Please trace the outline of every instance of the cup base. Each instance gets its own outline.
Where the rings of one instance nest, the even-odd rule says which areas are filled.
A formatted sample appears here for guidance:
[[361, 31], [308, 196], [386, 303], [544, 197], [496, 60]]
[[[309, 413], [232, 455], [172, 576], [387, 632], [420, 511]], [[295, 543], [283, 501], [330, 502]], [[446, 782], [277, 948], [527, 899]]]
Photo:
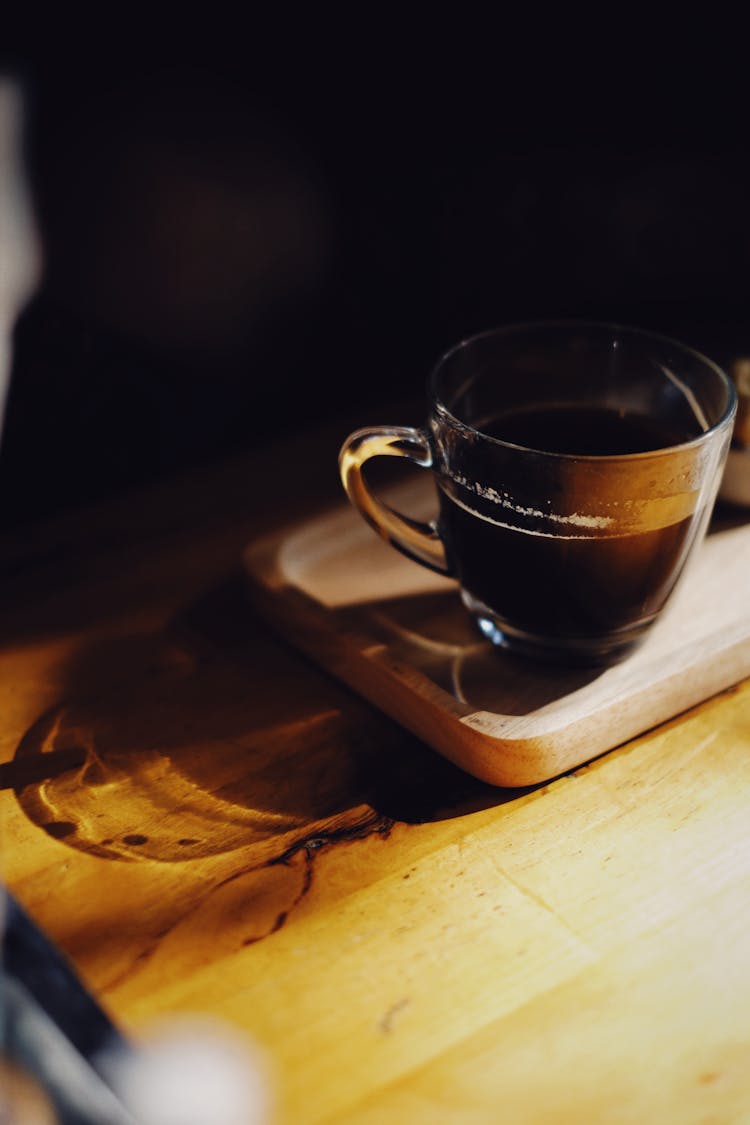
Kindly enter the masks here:
[[542, 636], [519, 629], [502, 620], [487, 607], [463, 591], [462, 600], [475, 620], [482, 635], [494, 645], [513, 653], [540, 662], [562, 666], [604, 667], [618, 663], [627, 658], [642, 642], [653, 620], [640, 621], [630, 628], [598, 636]]

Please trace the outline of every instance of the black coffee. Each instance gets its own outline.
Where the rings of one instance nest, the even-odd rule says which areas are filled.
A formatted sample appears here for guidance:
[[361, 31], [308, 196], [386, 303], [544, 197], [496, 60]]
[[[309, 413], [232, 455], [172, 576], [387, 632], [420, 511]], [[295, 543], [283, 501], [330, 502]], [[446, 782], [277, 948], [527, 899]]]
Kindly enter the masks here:
[[609, 456], [642, 453], [679, 444], [698, 436], [699, 430], [678, 429], [673, 423], [603, 407], [564, 405], [519, 408], [497, 416], [488, 422], [477, 426], [484, 434], [527, 448], [551, 453], [584, 456]]
[[[662, 607], [677, 579], [698, 523], [694, 515], [670, 525], [634, 534], [592, 534], [570, 525], [548, 532], [502, 526], [514, 520], [500, 505], [478, 500], [475, 492], [453, 480], [442, 480], [441, 485], [441, 529], [452, 565], [464, 590], [502, 619], [512, 620], [516, 632], [563, 638], [595, 637], [649, 622]], [[582, 456], [618, 455], [640, 453], [683, 442], [696, 435], [664, 427], [661, 422], [604, 409], [559, 407], [515, 411], [481, 426], [482, 432], [531, 449]], [[482, 481], [499, 497], [503, 481]]]

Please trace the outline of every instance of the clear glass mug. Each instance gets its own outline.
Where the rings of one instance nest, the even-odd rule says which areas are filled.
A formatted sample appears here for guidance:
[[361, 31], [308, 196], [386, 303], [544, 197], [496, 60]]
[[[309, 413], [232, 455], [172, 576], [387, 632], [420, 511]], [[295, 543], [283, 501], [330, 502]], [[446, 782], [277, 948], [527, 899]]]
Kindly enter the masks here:
[[[385, 540], [415, 561], [457, 579], [464, 604], [490, 641], [527, 655], [564, 663], [608, 664], [623, 658], [637, 645], [660, 614], [710, 518], [732, 433], [737, 398], [731, 380], [714, 362], [678, 342], [635, 329], [603, 324], [547, 323], [503, 328], [467, 339], [444, 355], [429, 377], [429, 414], [424, 428], [386, 426], [361, 429], [350, 435], [340, 453], [341, 480], [352, 503]], [[371, 457], [402, 456], [432, 471], [440, 502], [439, 518], [427, 525], [392, 510], [370, 491], [361, 471]]]

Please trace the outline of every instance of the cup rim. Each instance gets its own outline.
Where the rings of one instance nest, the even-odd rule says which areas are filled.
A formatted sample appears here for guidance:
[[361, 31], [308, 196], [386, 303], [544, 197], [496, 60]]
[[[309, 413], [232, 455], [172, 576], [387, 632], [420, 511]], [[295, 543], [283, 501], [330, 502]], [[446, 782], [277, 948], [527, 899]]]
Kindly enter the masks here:
[[[693, 448], [704, 444], [733, 420], [737, 410], [738, 398], [734, 383], [726, 371], [715, 361], [696, 349], [672, 337], [630, 325], [609, 322], [572, 319], [555, 319], [540, 321], [523, 321], [483, 331], [464, 338], [444, 352], [431, 369], [428, 379], [428, 387], [431, 405], [457, 429], [470, 432], [483, 440], [510, 449], [558, 460], [602, 462], [639, 460]], [[606, 330], [644, 339], [675, 348], [697, 360], [718, 375], [727, 392], [727, 405], [720, 418], [705, 431], [693, 438], [676, 444], [638, 452], [622, 454], [576, 454], [555, 452], [522, 445], [490, 435], [457, 417], [444, 403], [437, 390], [437, 378], [445, 363], [460, 351], [484, 339], [519, 334], [525, 331], [557, 328]]]

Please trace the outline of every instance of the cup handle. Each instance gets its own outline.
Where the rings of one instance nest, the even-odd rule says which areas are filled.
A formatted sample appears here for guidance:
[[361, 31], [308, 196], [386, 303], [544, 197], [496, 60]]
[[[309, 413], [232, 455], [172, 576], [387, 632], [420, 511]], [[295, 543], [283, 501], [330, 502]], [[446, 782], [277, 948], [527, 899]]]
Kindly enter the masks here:
[[366, 461], [375, 456], [390, 456], [403, 457], [425, 468], [432, 468], [433, 459], [427, 435], [421, 430], [409, 427], [382, 426], [359, 429], [350, 435], [343, 444], [339, 457], [339, 466], [342, 483], [350, 500], [364, 518], [382, 538], [409, 558], [443, 575], [452, 575], [436, 522], [424, 523], [399, 513], [382, 502], [369, 490], [362, 476], [362, 468]]

